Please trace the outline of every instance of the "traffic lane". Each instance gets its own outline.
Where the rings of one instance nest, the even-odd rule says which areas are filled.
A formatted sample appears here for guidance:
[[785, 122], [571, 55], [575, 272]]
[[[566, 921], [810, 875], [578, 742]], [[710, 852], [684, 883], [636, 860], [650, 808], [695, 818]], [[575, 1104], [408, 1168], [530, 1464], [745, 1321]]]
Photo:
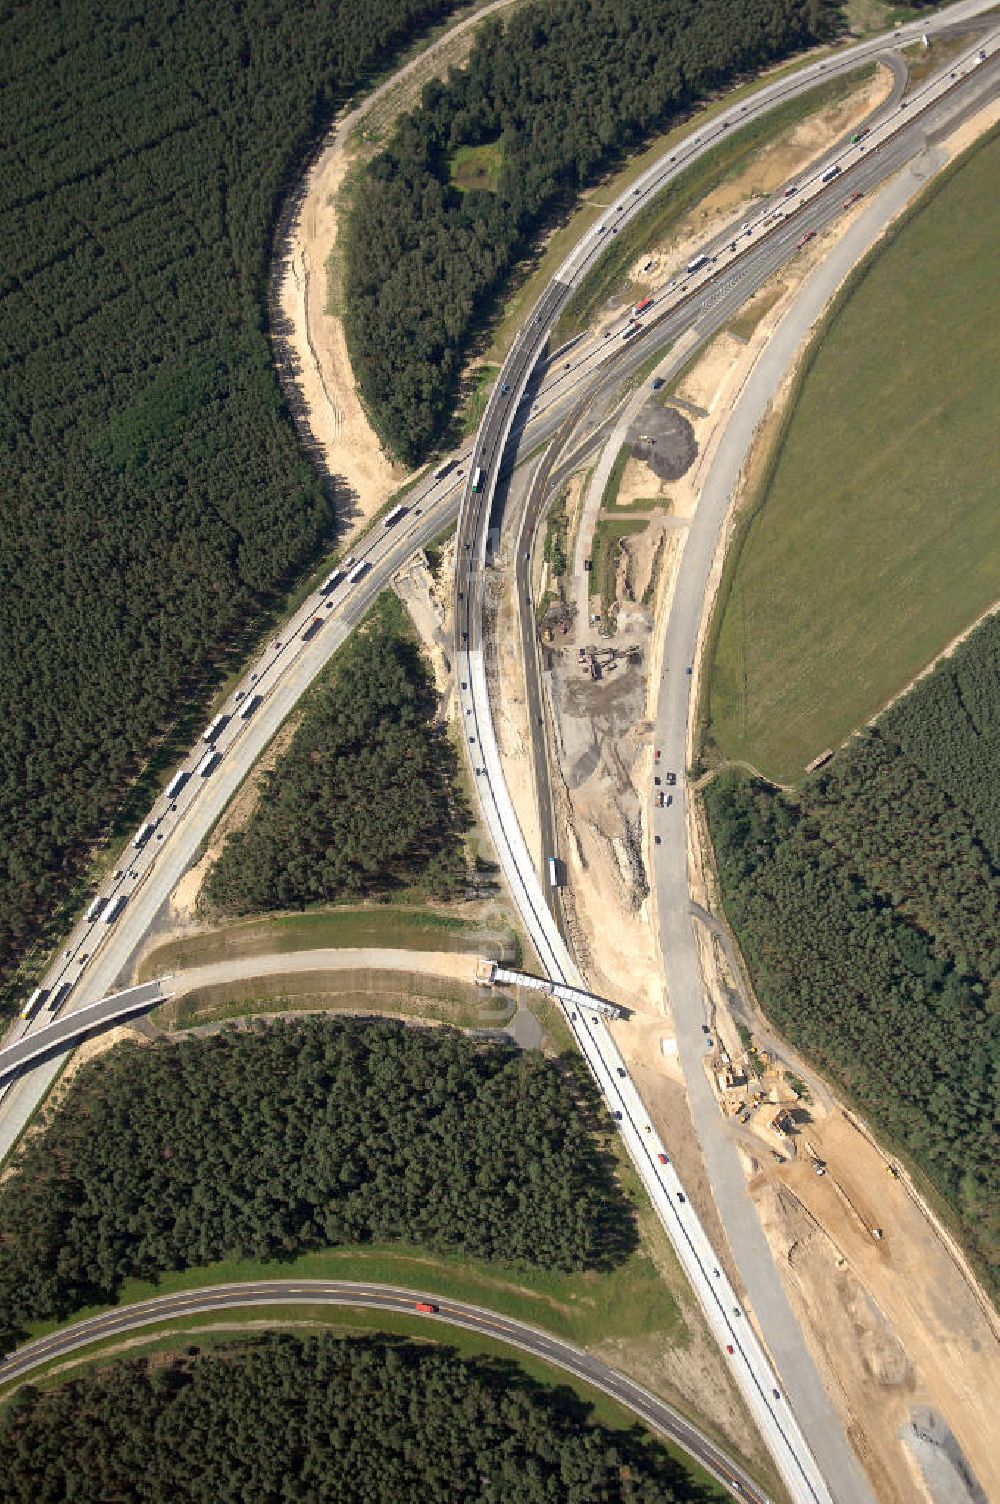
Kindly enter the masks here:
[[204, 824], [213, 823], [300, 696], [346, 638], [347, 630], [368, 611], [372, 598], [413, 550], [427, 543], [457, 511], [457, 494], [452, 493], [440, 508], [425, 509], [406, 534], [394, 530], [379, 537], [384, 554], [326, 623], [323, 633], [307, 645], [276, 684], [267, 690], [267, 697], [251, 721], [242, 724], [240, 736], [228, 750], [228, 754], [199, 791], [199, 808], [167, 834], [156, 854], [156, 862], [141, 885], [135, 889], [109, 940], [113, 942], [98, 953], [81, 987], [70, 997], [74, 1010], [63, 1015], [66, 1019], [116, 985], [172, 888], [187, 869], [200, 843]]
[[[153, 826], [146, 840], [136, 849], [134, 841], [125, 847], [121, 867], [110, 882], [103, 884], [98, 896], [105, 901], [103, 910], [92, 921], [85, 914], [76, 925], [58, 962], [44, 974], [43, 985], [53, 994], [67, 982], [72, 990], [57, 1010], [79, 1011], [100, 989], [94, 978], [100, 955], [131, 920], [128, 912], [160, 857], [163, 845], [176, 830], [195, 815], [194, 808], [209, 779], [218, 782], [218, 768], [248, 729], [240, 713], [240, 700], [252, 695], [261, 696], [255, 720], [267, 721], [263, 708], [274, 688], [310, 648], [302, 634], [317, 616], [325, 627], [345, 597], [344, 581], [336, 587], [325, 595], [315, 590], [281, 630], [281, 637], [259, 657], [234, 698], [226, 700], [224, 724], [209, 745], [201, 736], [173, 776], [184, 775], [184, 785], [171, 797], [161, 794], [148, 811], [143, 826]], [[358, 553], [357, 562], [372, 560], [387, 552], [396, 558], [401, 540], [408, 542], [403, 556], [419, 545], [419, 538], [432, 536], [458, 502], [462, 482], [450, 476], [440, 481], [430, 475], [407, 501], [407, 516], [391, 532], [376, 529]], [[8, 1036], [27, 1037], [44, 1017], [42, 1009], [20, 1034], [15, 1023]], [[198, 769], [206, 755], [214, 750], [220, 761], [199, 777]], [[114, 916], [114, 931], [109, 928], [113, 900], [124, 897], [126, 906]], [[435, 514], [432, 523], [416, 523], [427, 508]], [[105, 977], [104, 986], [112, 985], [123, 969], [118, 963], [111, 978]], [[453, 458], [457, 468], [466, 456], [462, 452]]]
[[[723, 286], [713, 290], [711, 297], [715, 301], [720, 301], [725, 294], [727, 289], [724, 283]], [[788, 242], [788, 238], [783, 235], [782, 242], [782, 246], [787, 254], [790, 249]], [[749, 1364], [750, 1369], [755, 1369], [756, 1365], [753, 1361], [753, 1357], [747, 1357], [747, 1364]], [[803, 221], [801, 217], [798, 221], [798, 225], [795, 229], [803, 225]], [[756, 1383], [759, 1389], [759, 1380], [755, 1374]], [[674, 1214], [677, 1215], [677, 1208], [671, 1208], [674, 1209]], [[794, 1448], [792, 1448], [792, 1454], [794, 1454]]]
[[[662, 950], [673, 1005], [681, 1060], [690, 1083], [695, 1121], [723, 1219], [746, 1246], [738, 1261], [759, 1313], [765, 1309], [769, 1342], [797, 1404], [820, 1400], [818, 1380], [802, 1363], [812, 1364], [792, 1339], [792, 1317], [779, 1285], [768, 1288], [775, 1276], [767, 1247], [757, 1228], [733, 1150], [718, 1120], [718, 1109], [699, 1066], [704, 1003], [688, 905], [687, 872], [682, 840], [685, 790], [681, 786], [668, 822], [654, 812], [654, 829], [672, 828], [676, 837], [655, 849], [654, 868]], [[911, 198], [917, 185], [901, 178], [873, 203], [823, 265], [812, 274], [813, 302], [799, 305], [792, 324], [772, 338], [762, 370], [775, 363], [767, 377], [750, 377], [746, 391], [761, 394], [745, 417], [738, 409], [706, 480], [700, 525], [689, 542], [666, 633], [666, 653], [657, 720], [657, 744], [662, 748], [662, 761], [684, 773], [690, 682], [685, 672], [694, 649], [703, 596], [703, 584], [734, 481], [758, 418], [799, 343], [837, 284], [881, 230], [881, 225]]]
[[[257, 690], [266, 692], [266, 678], [272, 671], [280, 670], [289, 653], [301, 651], [300, 629], [310, 618], [312, 607], [307, 604], [301, 614], [302, 619], [286, 629], [285, 640], [276, 642], [273, 653], [258, 661], [258, 670], [251, 675], [251, 684], [256, 680]], [[520, 372], [540, 331], [565, 293], [564, 287], [556, 281], [547, 291], [532, 322], [521, 331], [515, 344], [514, 368]], [[116, 891], [128, 892], [128, 881], [139, 882], [155, 857], [152, 852], [131, 857], [131, 868]], [[196, 767], [192, 766], [181, 769], [189, 782], [181, 795], [182, 808], [178, 816], [179, 820], [197, 795]], [[239, 729], [230, 725], [219, 741], [220, 756]], [[64, 968], [49, 984], [54, 988], [62, 985], [69, 968]], [[159, 817], [161, 823], [175, 811], [176, 802]], [[696, 137], [691, 140], [691, 149], [701, 140], [703, 151], [705, 138]], [[426, 483], [426, 493], [432, 492], [435, 483], [432, 479]], [[105, 937], [102, 931], [97, 930], [96, 943], [101, 943]], [[69, 984], [75, 986], [83, 974], [82, 970]], [[204, 749], [199, 744], [194, 757], [200, 756]], [[492, 448], [497, 449], [496, 440], [500, 437], [498, 429]], [[625, 223], [629, 213], [624, 213], [620, 222]], [[325, 604], [328, 609], [334, 602], [328, 599]], [[504, 414], [498, 411], [498, 424]], [[497, 454], [491, 453], [491, 460], [495, 460]], [[933, 80], [925, 89], [934, 87]], [[157, 832], [156, 839], [160, 839], [162, 832]]]
[[[898, 116], [898, 108], [883, 107], [871, 118], [874, 122], [866, 130], [866, 135], [875, 130], [871, 143], [850, 141], [841, 144], [812, 166], [800, 177], [796, 186], [806, 198], [797, 198], [783, 213], [799, 216], [796, 212], [824, 193], [824, 174], [830, 165], [835, 165], [842, 178], [851, 170], [871, 147], [882, 143], [878, 132], [894, 115]], [[940, 73], [916, 90], [905, 105], [913, 111], [907, 119], [919, 118], [926, 109], [932, 108], [952, 91], [960, 86], [960, 80], [981, 66], [978, 61], [979, 41], [968, 49], [964, 58], [955, 60], [960, 79], [954, 70], [948, 75]], [[648, 191], [659, 192], [679, 168], [675, 167], [666, 171]], [[765, 216], [758, 212], [750, 217], [751, 228], [748, 233], [763, 229]], [[714, 250], [718, 241], [718, 252], [722, 251], [727, 237], [724, 231], [702, 250]], [[995, 33], [981, 40], [987, 48], [995, 47]], [[770, 213], [778, 212], [782, 206], [782, 199], [769, 200], [772, 206]], [[578, 278], [586, 273], [587, 266], [583, 263], [573, 275]], [[603, 245], [594, 246], [587, 260], [599, 254]], [[725, 132], [721, 124], [708, 139], [713, 139]], [[627, 213], [619, 223], [625, 223], [629, 217]], [[739, 238], [733, 236], [730, 228], [728, 239]], [[797, 85], [792, 92], [802, 92]], [[696, 137], [691, 142], [692, 146], [700, 139]], [[681, 277], [680, 288], [685, 285]], [[700, 149], [705, 150], [706, 140]], [[835, 189], [840, 183], [830, 185]]]
[[706, 1234], [681, 1189], [681, 1183], [659, 1139], [646, 1118], [644, 1106], [603, 1020], [581, 1008], [568, 1011], [568, 1021], [580, 1048], [609, 1103], [618, 1103], [621, 1116], [617, 1124], [661, 1221], [674, 1229], [671, 1239], [688, 1280], [699, 1295], [711, 1331], [733, 1362], [741, 1365], [744, 1386], [750, 1385], [748, 1403], [766, 1439], [791, 1462], [797, 1480], [814, 1499], [828, 1498], [795, 1416], [781, 1401], [777, 1377], [748, 1321], [724, 1271], [719, 1267]]
[[16, 1043], [0, 1050], [0, 1083], [17, 1076], [54, 1054], [62, 1054], [73, 1048], [90, 1033], [103, 1029], [121, 1019], [152, 1008], [166, 999], [159, 979], [105, 999], [69, 1014], [33, 1032]]
[[[938, 29], [928, 19], [852, 48], [842, 57], [825, 60], [804, 69], [793, 79], [775, 83], [758, 90], [751, 99], [722, 113], [704, 127], [702, 131], [680, 142], [665, 164], [662, 158], [633, 184], [631, 201], [627, 198], [609, 210], [607, 219], [587, 233], [570, 254], [557, 275], [574, 281], [587, 273], [590, 264], [602, 251], [612, 234], [643, 208], [646, 202], [709, 148], [720, 141], [734, 125], [744, 124], [766, 114], [779, 103], [807, 91], [827, 78], [852, 69], [867, 58], [878, 58], [891, 66], [898, 79], [899, 60], [887, 49], [900, 47], [912, 32], [917, 35]], [[915, 98], [938, 86], [941, 78], [936, 76], [915, 93]], [[892, 113], [887, 101], [876, 113], [876, 117]], [[894, 82], [892, 107], [896, 107], [898, 83]]]
[[0, 1384], [21, 1378], [40, 1365], [71, 1354], [92, 1343], [165, 1321], [221, 1310], [305, 1303], [377, 1309], [393, 1315], [412, 1315], [417, 1301], [437, 1307], [426, 1315], [429, 1322], [459, 1326], [490, 1337], [498, 1335], [515, 1346], [549, 1362], [613, 1396], [667, 1438], [681, 1445], [727, 1487], [739, 1487], [742, 1497], [767, 1504], [767, 1497], [733, 1460], [683, 1416], [634, 1381], [580, 1349], [537, 1328], [474, 1305], [411, 1290], [384, 1286], [324, 1281], [292, 1280], [212, 1287], [154, 1299], [88, 1319], [23, 1347], [0, 1365]]

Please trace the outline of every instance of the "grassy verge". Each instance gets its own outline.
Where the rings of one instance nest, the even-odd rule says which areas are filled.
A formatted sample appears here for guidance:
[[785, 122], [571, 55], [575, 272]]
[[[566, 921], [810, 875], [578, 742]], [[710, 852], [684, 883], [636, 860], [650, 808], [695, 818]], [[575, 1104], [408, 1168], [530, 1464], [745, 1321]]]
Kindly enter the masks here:
[[646, 513], [670, 507], [668, 497], [654, 497], [652, 498], [638, 498], [626, 503], [616, 502], [613, 509], [615, 514], [629, 514]]
[[943, 173], [850, 278], [815, 334], [770, 457], [738, 528], [719, 594], [703, 717], [706, 758], [748, 761], [777, 783], [795, 782], [814, 755], [843, 741], [993, 603], [1000, 577], [1000, 520], [995, 501], [1000, 475], [995, 446], [995, 418], [1000, 402], [1000, 295], [991, 262], [1000, 227], [1000, 201], [992, 190], [1000, 165], [1000, 131], [995, 130]]
[[[625, 167], [591, 192], [563, 226], [555, 231], [535, 257], [522, 267], [522, 279], [508, 300], [489, 347], [488, 359], [501, 362], [508, 352], [519, 328], [564, 259], [579, 239], [606, 211], [604, 205], [620, 196], [663, 152], [698, 130], [726, 109], [802, 67], [805, 59], [799, 56], [763, 74], [752, 82], [727, 91], [724, 96], [696, 111], [692, 117], [655, 138], [647, 147], [630, 158]], [[815, 60], [835, 55], [837, 47], [814, 50], [808, 57]], [[568, 336], [559, 327], [553, 335], [553, 348]], [[815, 91], [808, 96], [811, 108], [817, 108]]]
[[548, 510], [546, 517], [543, 556], [553, 577], [559, 578], [565, 575], [568, 565], [568, 517], [567, 510], [568, 488], [564, 488], [553, 501]]
[[631, 455], [631, 447], [627, 443], [622, 445], [616, 457], [604, 489], [601, 500], [601, 509], [612, 506], [616, 502], [625, 468]]
[[156, 1009], [154, 1022], [172, 1032], [211, 1023], [308, 1011], [362, 1015], [373, 1014], [446, 1024], [462, 1029], [503, 1028], [516, 1010], [513, 1002], [502, 995], [484, 994], [473, 984], [406, 971], [351, 969], [340, 972], [291, 973], [226, 983], [195, 990]]
[[[116, 1308], [161, 1295], [222, 1283], [264, 1280], [342, 1279], [401, 1286], [444, 1299], [466, 1300], [550, 1331], [603, 1357], [688, 1414], [722, 1445], [732, 1450], [733, 1444], [715, 1425], [696, 1415], [689, 1397], [673, 1380], [669, 1353], [690, 1347], [693, 1325], [701, 1331], [701, 1319], [667, 1238], [620, 1143], [610, 1140], [623, 1189], [636, 1208], [640, 1238], [638, 1250], [611, 1272], [562, 1274], [473, 1261], [402, 1243], [328, 1249], [284, 1261], [230, 1260], [198, 1268], [164, 1274], [156, 1283], [134, 1279], [125, 1282]], [[307, 1317], [345, 1328], [411, 1330], [408, 1317], [386, 1318], [380, 1313], [318, 1311], [305, 1301], [300, 1305], [232, 1314], [227, 1320], [273, 1324]], [[724, 1363], [711, 1344], [702, 1362], [710, 1365], [710, 1380], [740, 1405]], [[173, 1332], [195, 1330], [222, 1320], [222, 1312], [165, 1323]], [[413, 1333], [453, 1343], [453, 1333], [413, 1317]], [[29, 1338], [44, 1336], [73, 1322], [47, 1321], [31, 1324]], [[767, 1482], [768, 1465], [762, 1452], [745, 1460]], [[88, 1355], [105, 1356], [116, 1344], [103, 1342], [85, 1350]], [[94, 1306], [76, 1312], [74, 1322], [110, 1308]]]
[[475, 434], [489, 401], [500, 367], [495, 364], [485, 364], [475, 369], [470, 375], [471, 387], [461, 419], [461, 433], [463, 438]]
[[728, 332], [743, 340], [749, 342], [764, 317], [775, 305], [784, 294], [785, 286], [779, 279], [764, 286], [734, 317], [727, 326]]
[[970, 39], [967, 33], [955, 36], [945, 36], [931, 40], [926, 48], [919, 42], [903, 50], [903, 55], [907, 62], [909, 77], [906, 93], [910, 93], [932, 75], [946, 68], [952, 59], [968, 49], [970, 45]]
[[145, 955], [139, 969], [139, 981], [171, 972], [236, 959], [322, 948], [383, 948], [437, 951], [475, 952], [497, 944], [510, 946], [514, 936], [503, 920], [470, 920], [433, 909], [370, 905], [353, 908], [326, 910], [232, 921], [214, 929], [167, 942]]
[[[232, 1260], [163, 1275], [157, 1284], [135, 1279], [126, 1281], [118, 1306], [207, 1285], [258, 1280], [341, 1279], [397, 1285], [444, 1297], [474, 1302], [550, 1330], [583, 1346], [655, 1333], [664, 1344], [685, 1346], [691, 1340], [676, 1300], [646, 1251], [639, 1250], [614, 1272], [562, 1275], [465, 1260], [407, 1244], [374, 1245], [324, 1250], [284, 1261]], [[31, 1324], [31, 1339], [59, 1329], [64, 1323], [52, 1321]], [[74, 1317], [75, 1321], [111, 1308], [104, 1306], [81, 1309]], [[676, 1281], [682, 1278], [675, 1264], [671, 1273]]]
[[[582, 283], [561, 316], [553, 335], [555, 345], [594, 324], [601, 306], [629, 288], [629, 297], [635, 289], [628, 279], [628, 271], [640, 254], [667, 239], [685, 217], [725, 180], [742, 172], [761, 147], [813, 114], [846, 98], [874, 75], [873, 63], [826, 83], [773, 109], [766, 115], [732, 132], [679, 176], [619, 233], [612, 244]], [[669, 140], [657, 144], [660, 153]]]
[[[40, 1367], [32, 1377], [32, 1384], [40, 1390], [55, 1388], [82, 1367], [107, 1364], [119, 1357], [165, 1357], [187, 1353], [193, 1337], [202, 1353], [226, 1348], [264, 1319], [271, 1330], [301, 1333], [304, 1329], [323, 1330], [335, 1336], [349, 1338], [385, 1333], [440, 1344], [465, 1359], [488, 1358], [511, 1360], [535, 1382], [551, 1389], [568, 1389], [591, 1408], [589, 1420], [610, 1429], [630, 1432], [641, 1425], [634, 1414], [602, 1391], [508, 1343], [457, 1327], [432, 1324], [422, 1317], [347, 1308], [338, 1309], [304, 1302], [297, 1305], [236, 1309], [172, 1319], [150, 1326], [147, 1338], [114, 1338], [94, 1343], [70, 1359]], [[654, 1431], [658, 1444], [674, 1458], [704, 1491], [705, 1504], [724, 1504], [731, 1498], [686, 1452]], [[73, 1373], [55, 1372], [69, 1363]], [[0, 1390], [0, 1405], [6, 1395]]]
[[619, 544], [624, 537], [644, 531], [649, 522], [636, 518], [601, 518], [594, 529], [592, 549], [592, 567], [588, 580], [589, 596], [600, 596], [605, 615], [615, 600], [615, 575], [619, 554]]

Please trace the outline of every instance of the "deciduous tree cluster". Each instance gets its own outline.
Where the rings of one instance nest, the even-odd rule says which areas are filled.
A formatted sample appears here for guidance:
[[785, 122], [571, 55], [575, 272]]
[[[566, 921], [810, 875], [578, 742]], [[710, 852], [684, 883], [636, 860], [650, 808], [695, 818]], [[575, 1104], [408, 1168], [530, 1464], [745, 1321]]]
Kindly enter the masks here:
[[[388, 149], [373, 160], [356, 195], [345, 231], [345, 325], [355, 371], [369, 410], [386, 444], [409, 463], [421, 460], [447, 421], [470, 340], [496, 307], [513, 264], [540, 227], [628, 148], [675, 119], [714, 87], [828, 34], [837, 11], [822, 0], [567, 0], [520, 6], [505, 24], [493, 17], [482, 26], [466, 67], [426, 86], [420, 107], [402, 119]], [[496, 192], [476, 188], [463, 193], [450, 180], [450, 160], [457, 147], [497, 143], [502, 163]]]
[[382, 895], [416, 883], [438, 897], [451, 896], [467, 878], [461, 834], [468, 822], [468, 810], [456, 780], [456, 751], [436, 720], [436, 696], [432, 679], [395, 597], [386, 594], [366, 624], [352, 636], [312, 695], [289, 749], [266, 776], [262, 798], [246, 828], [230, 836], [206, 880], [205, 901], [226, 913], [248, 913], [338, 899]]
[[582, 1070], [498, 1044], [474, 1042], [450, 1030], [410, 1028], [394, 1022], [316, 1017], [143, 1047], [121, 1045], [82, 1068], [42, 1133], [30, 1136], [11, 1177], [0, 1186], [0, 1331], [32, 1318], [67, 1314], [85, 1303], [112, 1299], [128, 1276], [146, 1277], [233, 1256], [272, 1260], [331, 1245], [398, 1239], [487, 1259], [565, 1271], [606, 1266], [634, 1247], [633, 1218], [591, 1131], [603, 1120], [598, 1100]]
[[413, 30], [448, 12], [452, 0], [367, 0], [360, 6], [317, 0], [219, 0], [208, 6], [83, 0], [69, 8], [48, 4], [6, 7], [0, 25], [0, 132], [7, 143], [0, 172], [0, 438], [4, 453], [0, 542], [0, 982], [60, 897], [150, 752], [245, 636], [246, 628], [330, 535], [332, 506], [299, 448], [281, 401], [264, 329], [266, 256], [278, 205], [318, 132], [348, 91]]
[[0, 1470], [9, 1504], [41, 1504], [69, 1498], [87, 1504], [127, 1498], [141, 1504], [243, 1504], [250, 1500], [309, 1500], [313, 1504], [653, 1504], [697, 1504], [708, 1495], [663, 1448], [634, 1432], [613, 1432], [589, 1419], [589, 1405], [535, 1383], [516, 1364], [496, 1359], [462, 1360], [453, 1352], [384, 1337], [365, 1340], [271, 1335], [199, 1355], [197, 1348], [155, 1366], [146, 1360], [120, 1362], [49, 1390], [21, 1389], [0, 1417]]
[[992, 617], [949, 659], [805, 784], [797, 801], [741, 776], [722, 776], [705, 791], [728, 913], [750, 966], [762, 1003], [777, 1024], [832, 1075], [924, 1173], [953, 1208], [970, 1247], [995, 1284], [1000, 1276], [1000, 1170], [994, 1134], [1000, 1105], [1000, 956], [1000, 825], [996, 797], [1000, 774], [1000, 619]]

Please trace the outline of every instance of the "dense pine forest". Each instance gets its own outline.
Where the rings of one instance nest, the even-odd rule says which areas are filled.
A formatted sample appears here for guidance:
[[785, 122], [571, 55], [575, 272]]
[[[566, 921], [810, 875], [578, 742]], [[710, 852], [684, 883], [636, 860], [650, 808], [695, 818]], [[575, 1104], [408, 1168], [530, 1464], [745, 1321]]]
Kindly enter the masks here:
[[535, 1383], [514, 1363], [498, 1359], [460, 1359], [453, 1351], [388, 1337], [357, 1340], [272, 1334], [202, 1352], [195, 1347], [166, 1361], [129, 1360], [94, 1370], [50, 1390], [22, 1389], [0, 1415], [0, 1466], [6, 1504], [45, 1504], [70, 1498], [83, 1504], [126, 1498], [141, 1504], [244, 1504], [248, 1501], [307, 1501], [312, 1504], [670, 1504], [696, 1504], [708, 1496], [662, 1448], [638, 1431], [611, 1431], [589, 1419], [589, 1408], [563, 1388], [552, 1390]]
[[1000, 1106], [1000, 808], [1000, 617], [993, 616], [954, 654], [804, 785], [797, 800], [742, 776], [725, 775], [705, 791], [728, 915], [746, 956], [762, 1005], [777, 1025], [843, 1087], [890, 1142], [903, 1150], [954, 1211], [968, 1245], [995, 1288], [1000, 1287], [1000, 1167], [994, 1134]]
[[270, 236], [282, 195], [295, 180], [308, 149], [344, 97], [416, 29], [449, 12], [453, 0], [298, 0], [218, 0], [211, 5], [83, 0], [71, 7], [43, 0], [5, 9], [0, 25], [0, 118], [5, 146], [0, 177], [0, 424], [4, 453], [0, 557], [0, 979], [61, 898], [93, 839], [106, 831], [126, 787], [185, 705], [201, 696], [209, 675], [331, 532], [332, 504], [300, 452], [271, 367], [264, 303]]
[[[388, 149], [373, 160], [353, 201], [343, 240], [345, 326], [356, 376], [380, 436], [405, 461], [416, 464], [442, 432], [454, 403], [460, 372], [472, 340], [498, 306], [516, 258], [525, 252], [538, 231], [627, 149], [679, 117], [710, 90], [829, 34], [838, 12], [824, 0], [546, 0], [518, 8], [506, 23], [493, 17], [482, 26], [467, 65], [425, 88], [421, 106], [401, 120]], [[488, 146], [500, 156], [496, 190], [475, 187], [463, 192], [451, 182], [450, 166], [457, 148]]]
[[469, 815], [456, 780], [456, 750], [436, 720], [437, 698], [433, 682], [396, 596], [385, 594], [368, 620], [343, 648], [308, 699], [303, 719], [289, 748], [266, 777], [261, 801], [245, 830], [231, 834], [205, 882], [205, 900], [214, 910], [240, 914], [348, 898], [382, 896], [414, 884], [438, 898], [459, 892], [468, 874], [461, 837]]
[[0, 1329], [112, 1299], [128, 1276], [146, 1277], [231, 1256], [270, 1260], [343, 1243], [401, 1240], [481, 1258], [563, 1271], [605, 1267], [636, 1245], [631, 1213], [592, 1134], [605, 1122], [599, 1099], [582, 1069], [493, 1043], [474, 1042], [450, 1030], [407, 1027], [390, 1021], [315, 1017], [148, 1046], [122, 1045], [82, 1067], [41, 1133], [30, 1136], [11, 1176], [0, 1185]]

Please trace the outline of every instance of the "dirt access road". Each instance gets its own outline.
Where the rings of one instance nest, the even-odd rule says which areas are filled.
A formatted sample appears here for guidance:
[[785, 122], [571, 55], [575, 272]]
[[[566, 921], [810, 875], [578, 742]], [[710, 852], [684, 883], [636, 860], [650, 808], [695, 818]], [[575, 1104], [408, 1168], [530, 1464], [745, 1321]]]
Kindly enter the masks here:
[[[277, 237], [271, 277], [272, 340], [277, 368], [297, 424], [315, 460], [350, 496], [349, 537], [408, 479], [405, 469], [390, 462], [358, 399], [341, 318], [329, 311], [327, 267], [335, 248], [338, 227], [336, 200], [349, 171], [371, 150], [363, 135], [385, 132], [395, 113], [416, 102], [423, 84], [462, 62], [473, 44], [475, 25], [490, 13], [509, 6], [515, 0], [494, 0], [452, 26], [440, 39], [336, 121], [304, 179], [298, 194], [286, 206]], [[346, 507], [341, 512], [342, 521], [349, 520]]]

